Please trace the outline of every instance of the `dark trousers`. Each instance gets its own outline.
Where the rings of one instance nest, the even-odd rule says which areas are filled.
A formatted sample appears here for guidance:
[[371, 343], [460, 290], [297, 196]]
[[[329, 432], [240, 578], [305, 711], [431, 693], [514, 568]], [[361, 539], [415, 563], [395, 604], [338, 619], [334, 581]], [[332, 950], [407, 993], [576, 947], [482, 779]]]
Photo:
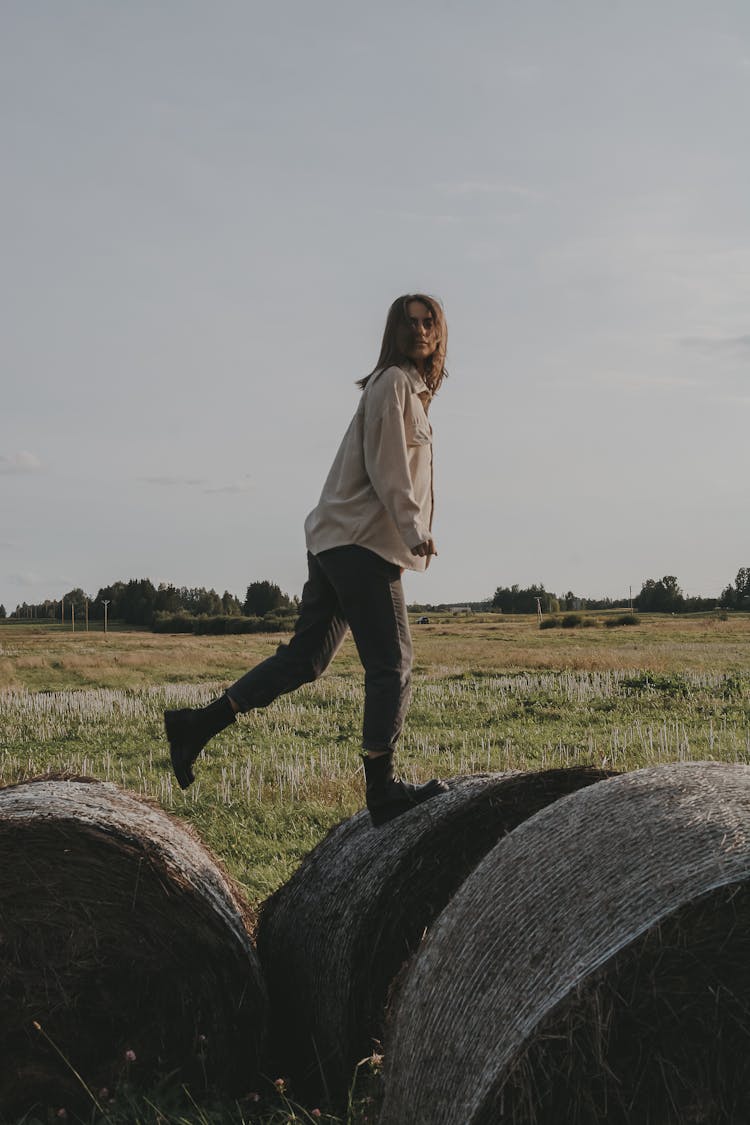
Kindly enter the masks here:
[[227, 690], [242, 712], [269, 705], [275, 698], [319, 677], [329, 665], [350, 627], [365, 674], [365, 698], [362, 745], [365, 750], [392, 751], [401, 732], [411, 693], [412, 644], [399, 568], [367, 549], [353, 545], [334, 548], [314, 556], [308, 553], [309, 577], [303, 589], [298, 620], [289, 644], [280, 644], [275, 654], [251, 670]]

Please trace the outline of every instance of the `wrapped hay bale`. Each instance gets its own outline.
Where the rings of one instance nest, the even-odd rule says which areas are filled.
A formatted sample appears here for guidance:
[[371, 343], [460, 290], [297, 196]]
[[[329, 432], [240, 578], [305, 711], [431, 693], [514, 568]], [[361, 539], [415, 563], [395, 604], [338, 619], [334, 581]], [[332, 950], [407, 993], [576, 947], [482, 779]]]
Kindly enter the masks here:
[[389, 987], [420, 942], [424, 932], [477, 863], [505, 833], [559, 797], [611, 775], [589, 768], [481, 775], [451, 781], [451, 792], [414, 809], [381, 828], [374, 829], [365, 810], [336, 827], [306, 858], [291, 880], [262, 906], [256, 943], [270, 995], [277, 1070], [289, 1076], [297, 1095], [339, 1103], [349, 1089], [357, 1062], [372, 1053], [374, 1040], [380, 1039]]
[[388, 1037], [382, 1125], [439, 1125], [443, 1123], [531, 1125], [600, 1125], [677, 1125], [750, 1121], [750, 767], [735, 764], [697, 763], [659, 766], [614, 778], [565, 798], [526, 822], [488, 853], [443, 912], [411, 966]]
[[46, 779], [0, 788], [0, 1115], [26, 1112], [32, 1104], [71, 1106], [82, 1094], [73, 1067], [93, 1091], [114, 1085], [122, 1075], [147, 1082], [168, 1071], [197, 1091], [210, 1085], [245, 1093], [257, 1073], [267, 1019], [267, 1001], [259, 964], [248, 933], [246, 908], [228, 877], [188, 827], [152, 805], [105, 782]]

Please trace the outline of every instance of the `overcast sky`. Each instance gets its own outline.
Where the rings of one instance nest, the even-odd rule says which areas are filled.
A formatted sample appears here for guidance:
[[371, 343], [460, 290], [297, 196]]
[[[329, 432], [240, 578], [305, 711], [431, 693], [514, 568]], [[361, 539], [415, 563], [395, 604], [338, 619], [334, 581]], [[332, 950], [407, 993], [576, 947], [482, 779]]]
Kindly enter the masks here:
[[358, 398], [354, 382], [375, 363], [387, 307], [397, 294], [421, 288], [442, 298], [450, 327], [449, 379], [434, 404], [437, 558], [427, 574], [408, 577], [409, 601], [476, 600], [515, 582], [594, 596], [635, 594], [644, 578], [675, 574], [686, 593], [716, 595], [750, 559], [750, 202], [750, 6], [746, 0], [487, 0], [483, 2], [315, 0], [204, 0], [5, 0], [0, 9], [1, 222], [0, 599], [6, 607], [135, 577], [242, 593], [249, 582], [266, 577], [299, 594], [305, 574], [303, 527]]

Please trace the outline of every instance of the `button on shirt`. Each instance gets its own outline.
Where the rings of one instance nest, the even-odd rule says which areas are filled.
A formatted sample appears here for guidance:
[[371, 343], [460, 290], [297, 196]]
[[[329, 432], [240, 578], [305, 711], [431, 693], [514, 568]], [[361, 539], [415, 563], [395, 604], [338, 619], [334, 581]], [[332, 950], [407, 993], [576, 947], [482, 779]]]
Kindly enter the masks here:
[[432, 429], [420, 397], [429, 391], [413, 364], [386, 368], [373, 374], [364, 388], [357, 409], [337, 453], [317, 505], [305, 521], [306, 546], [313, 555], [337, 546], [353, 544], [366, 547], [397, 566], [424, 571], [427, 559], [412, 555], [410, 550], [430, 537], [433, 511]]

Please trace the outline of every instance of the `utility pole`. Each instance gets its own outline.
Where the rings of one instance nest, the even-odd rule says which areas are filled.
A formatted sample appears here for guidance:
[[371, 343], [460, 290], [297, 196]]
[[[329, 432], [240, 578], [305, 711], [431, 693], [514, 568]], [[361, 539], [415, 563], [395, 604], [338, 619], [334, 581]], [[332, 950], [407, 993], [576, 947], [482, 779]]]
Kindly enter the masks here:
[[88, 632], [89, 630], [89, 600], [87, 597], [85, 600], [85, 631]]
[[61, 624], [64, 628], [64, 595], [61, 599]]
[[104, 612], [104, 630], [105, 636], [107, 633], [107, 608], [110, 603], [110, 600], [103, 600]]
[[630, 585], [629, 588], [629, 608], [632, 613], [633, 606], [632, 603], [632, 585]]
[[75, 633], [75, 607], [74, 603], [71, 603], [71, 618], [72, 632]]
[[542, 615], [541, 601], [541, 597], [536, 597], [535, 599], [537, 606], [537, 613], [539, 626], [541, 626], [543, 614]]

